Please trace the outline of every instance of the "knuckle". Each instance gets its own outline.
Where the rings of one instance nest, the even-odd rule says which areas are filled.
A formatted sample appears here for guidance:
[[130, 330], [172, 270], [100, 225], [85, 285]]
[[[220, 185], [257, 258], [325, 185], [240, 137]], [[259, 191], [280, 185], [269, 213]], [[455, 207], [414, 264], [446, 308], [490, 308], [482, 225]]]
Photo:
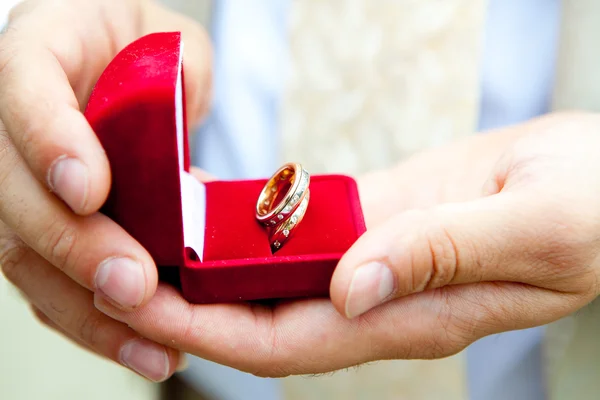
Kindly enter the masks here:
[[53, 222], [49, 228], [41, 236], [39, 240], [40, 245], [43, 250], [46, 257], [50, 259], [52, 263], [60, 269], [64, 271], [68, 268], [76, 264], [76, 256], [75, 251], [77, 239], [77, 229], [67, 222], [57, 220]]
[[100, 338], [100, 333], [103, 327], [103, 322], [99, 315], [93, 311], [82, 317], [81, 321], [78, 322], [77, 334], [79, 339], [91, 347], [94, 347], [98, 345]]
[[420, 219], [419, 223], [422, 227], [422, 235], [418, 235], [414, 236], [414, 241], [418, 242], [418, 246], [410, 246], [408, 253], [410, 258], [408, 271], [410, 271], [411, 278], [408, 282], [412, 287], [408, 288], [409, 292], [419, 292], [444, 286], [453, 282], [460, 267], [460, 258], [459, 250], [454, 240], [448, 231], [441, 222], [424, 219], [424, 215]]
[[41, 324], [47, 326], [45, 327], [49, 327], [53, 326], [53, 324], [47, 315], [37, 308], [33, 308], [32, 312], [37, 321]]
[[436, 319], [429, 338], [428, 339], [428, 350], [424, 354], [429, 358], [437, 358], [451, 356], [461, 351], [478, 338], [479, 327], [480, 323], [476, 315], [461, 312], [461, 307], [455, 307], [450, 294], [444, 289], [436, 290], [433, 295], [441, 297], [441, 306], [437, 312]]
[[440, 225], [430, 230], [431, 234], [427, 238], [428, 249], [430, 254], [431, 267], [431, 271], [425, 284], [425, 289], [430, 289], [444, 286], [452, 282], [455, 277], [460, 264], [459, 259], [459, 252], [454, 240], [445, 228]]
[[249, 359], [253, 360], [250, 373], [256, 376], [266, 378], [289, 376], [292, 362], [289, 352], [287, 350], [286, 341], [282, 339], [281, 333], [277, 328], [274, 315], [272, 309], [259, 305], [253, 305], [251, 308], [255, 321], [261, 321], [259, 326], [262, 333], [260, 336], [262, 339], [249, 345], [247, 344], [241, 350], [249, 355]]
[[18, 267], [21, 263], [26, 255], [28, 250], [27, 246], [17, 237], [13, 235], [4, 236], [0, 236], [0, 267], [3, 273], [9, 281], [18, 286], [20, 279], [20, 275], [19, 273], [22, 269]]

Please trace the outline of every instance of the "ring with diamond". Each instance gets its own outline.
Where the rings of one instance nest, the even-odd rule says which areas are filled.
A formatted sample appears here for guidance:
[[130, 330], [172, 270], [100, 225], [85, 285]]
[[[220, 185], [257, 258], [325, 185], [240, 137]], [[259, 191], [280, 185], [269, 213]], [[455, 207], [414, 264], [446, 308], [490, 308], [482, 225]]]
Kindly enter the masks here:
[[296, 210], [308, 195], [309, 191], [310, 177], [309, 173], [299, 163], [287, 163], [277, 170], [275, 174], [268, 180], [261, 192], [257, 201], [255, 215], [257, 220], [268, 227], [274, 227], [288, 219]]
[[273, 228], [269, 238], [271, 247], [273, 253], [280, 249], [291, 237], [295, 230], [301, 222], [306, 212], [310, 197], [310, 193], [308, 190], [307, 193], [298, 206], [293, 212], [289, 218], [284, 220], [284, 221]]

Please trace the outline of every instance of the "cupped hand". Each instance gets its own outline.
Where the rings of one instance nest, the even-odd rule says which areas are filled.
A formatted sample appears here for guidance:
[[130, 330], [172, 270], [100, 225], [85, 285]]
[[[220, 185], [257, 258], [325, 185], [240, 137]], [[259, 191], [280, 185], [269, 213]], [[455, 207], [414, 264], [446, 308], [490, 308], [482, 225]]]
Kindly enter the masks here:
[[11, 12], [9, 24], [0, 36], [0, 264], [5, 275], [26, 297], [44, 322], [96, 353], [122, 363], [155, 380], [165, 379], [174, 371], [180, 356], [178, 351], [139, 337], [133, 329], [100, 313], [93, 305], [93, 292], [121, 309], [129, 311], [145, 305], [154, 294], [157, 284], [156, 268], [149, 254], [119, 226], [97, 212], [108, 195], [111, 179], [108, 161], [101, 146], [82, 113], [93, 86], [106, 66], [121, 48], [145, 34], [158, 31], [181, 31], [186, 44], [184, 63], [189, 123], [197, 121], [206, 109], [210, 91], [210, 53], [207, 37], [199, 25], [148, 0], [31, 0], [23, 2]]
[[480, 136], [418, 156], [394, 169], [366, 177], [361, 183], [369, 229], [340, 261], [331, 283], [331, 299], [288, 300], [272, 305], [248, 304], [189, 305], [172, 287], [160, 284], [156, 294], [147, 305], [131, 313], [122, 312], [96, 294], [96, 306], [110, 316], [125, 323], [148, 338], [192, 354], [262, 376], [322, 373], [381, 359], [437, 358], [454, 354], [477, 339], [490, 334], [548, 323], [583, 307], [597, 296], [600, 267], [600, 159], [595, 152], [600, 146], [600, 116], [580, 114], [561, 114]]

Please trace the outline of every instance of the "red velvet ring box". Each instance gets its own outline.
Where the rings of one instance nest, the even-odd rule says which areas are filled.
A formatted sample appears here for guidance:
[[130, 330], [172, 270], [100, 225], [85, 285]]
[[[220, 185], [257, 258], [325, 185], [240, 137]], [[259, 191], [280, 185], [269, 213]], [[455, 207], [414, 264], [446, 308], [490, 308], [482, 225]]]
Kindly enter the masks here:
[[112, 178], [111, 192], [101, 211], [119, 224], [147, 249], [160, 269], [179, 269], [179, 282], [184, 298], [193, 303], [209, 303], [328, 295], [332, 272], [343, 254], [365, 230], [365, 226], [356, 184], [352, 178], [340, 175], [311, 176], [311, 199], [304, 219], [288, 242], [276, 254], [271, 252], [267, 232], [254, 217], [256, 202], [266, 179], [254, 180], [199, 182], [188, 173], [190, 164], [185, 113], [184, 77], [182, 63], [183, 45], [180, 33], [156, 33], [141, 38], [121, 51], [105, 70], [92, 92], [85, 114], [106, 152], [110, 163]]

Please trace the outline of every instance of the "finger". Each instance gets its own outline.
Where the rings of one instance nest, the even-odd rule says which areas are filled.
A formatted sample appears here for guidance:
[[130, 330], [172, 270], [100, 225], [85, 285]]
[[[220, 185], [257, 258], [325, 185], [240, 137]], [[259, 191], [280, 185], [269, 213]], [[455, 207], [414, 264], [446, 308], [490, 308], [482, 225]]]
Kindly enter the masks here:
[[582, 296], [562, 293], [523, 284], [510, 282], [483, 282], [481, 283], [445, 287], [397, 299], [354, 319], [365, 330], [369, 329], [374, 333], [368, 336], [372, 344], [377, 343], [376, 349], [364, 351], [368, 354], [366, 361], [382, 359], [435, 359], [453, 355], [461, 351], [476, 340], [489, 335], [514, 330], [525, 329], [553, 322], [584, 306], [587, 302]]
[[353, 318], [391, 299], [418, 292], [450, 285], [487, 281], [510, 281], [537, 284], [540, 273], [533, 273], [535, 265], [541, 262], [532, 256], [532, 240], [538, 240], [543, 244], [546, 236], [550, 239], [555, 232], [537, 232], [544, 224], [543, 213], [527, 205], [541, 203], [528, 201], [526, 197], [509, 193], [503, 193], [469, 202], [443, 205], [431, 209], [403, 213], [363, 235], [344, 256], [338, 265], [332, 278], [330, 290], [332, 300], [338, 310], [349, 318]]
[[[77, 345], [82, 349], [89, 352], [106, 359], [108, 359], [102, 355], [97, 353], [89, 346], [78, 338], [70, 334], [61, 327], [55, 323], [45, 314], [35, 306], [31, 305], [32, 312], [36, 318], [42, 325], [62, 336], [71, 342]], [[184, 366], [187, 366], [187, 361], [184, 355], [180, 355], [179, 365], [177, 369], [178, 372], [182, 370]]]
[[61, 335], [70, 341], [76, 344], [84, 350], [89, 351], [95, 354], [93, 350], [86, 344], [75, 337], [66, 332], [66, 331], [56, 324], [38, 308], [32, 305], [31, 306], [32, 312], [38, 321], [43, 325], [53, 331]]
[[145, 10], [145, 15], [143, 31], [149, 33], [160, 31], [181, 31], [184, 47], [183, 65], [184, 73], [186, 108], [186, 115], [189, 126], [192, 127], [200, 122], [207, 112], [210, 106], [212, 91], [212, 57], [210, 41], [206, 32], [200, 24], [188, 17], [156, 3], [151, 3]]
[[[153, 260], [146, 250], [120, 227], [107, 217], [99, 213], [86, 217], [75, 216], [55, 197], [42, 188], [23, 163], [14, 149], [7, 140], [3, 140], [0, 131], [0, 145], [4, 143], [4, 150], [0, 152], [0, 219], [32, 249], [74, 280], [88, 289], [100, 292], [122, 308], [131, 309], [144, 304], [153, 294], [158, 280], [157, 271]], [[5, 239], [6, 248], [0, 251], [10, 254], [12, 248], [19, 246], [11, 239]]]
[[254, 305], [189, 305], [173, 289], [166, 286], [160, 288], [150, 305], [127, 315], [96, 297], [96, 306], [159, 343], [175, 343], [180, 350], [260, 376], [281, 377], [289, 375], [324, 373], [381, 359], [424, 359], [445, 357], [457, 353], [474, 341], [486, 335], [513, 329], [521, 329], [553, 321], [575, 310], [585, 304], [575, 295], [563, 295], [552, 291], [514, 283], [480, 283], [442, 288], [397, 299], [355, 319], [349, 320], [340, 315], [327, 299], [318, 299], [284, 302], [272, 308]]
[[180, 358], [180, 352], [143, 338], [124, 324], [114, 320], [98, 311], [93, 305], [93, 294], [75, 283], [36, 254], [25, 248], [21, 248], [14, 259], [1, 258], [0, 265], [8, 280], [20, 289], [36, 308], [40, 310], [51, 323], [56, 326], [69, 337], [98, 354], [121, 364], [154, 381], [163, 381], [174, 373]]
[[156, 294], [144, 308], [131, 313], [123, 313], [99, 296], [95, 296], [94, 301], [97, 308], [107, 315], [131, 326], [139, 333], [157, 342], [172, 345], [183, 352], [249, 372], [256, 373], [267, 360], [272, 351], [269, 318], [270, 308], [258, 305], [236, 304], [216, 304], [195, 306], [190, 304], [171, 286], [159, 283]]
[[108, 161], [99, 141], [79, 109], [79, 105], [64, 69], [58, 59], [40, 39], [24, 33], [30, 28], [24, 23], [11, 30], [0, 38], [0, 113], [0, 117], [14, 145], [38, 180], [64, 200], [74, 212], [85, 215], [95, 212], [105, 202], [110, 186], [110, 174]]
[[[102, 355], [97, 353], [89, 346], [85, 343], [80, 340], [76, 337], [70, 334], [54, 322], [39, 309], [32, 305], [31, 308], [34, 315], [39, 322], [46, 327], [62, 336], [71, 342], [77, 345], [84, 350], [92, 353], [103, 358], [107, 358]], [[177, 372], [181, 372], [185, 370], [189, 365], [187, 358], [184, 353], [179, 355], [178, 365], [176, 369]]]

